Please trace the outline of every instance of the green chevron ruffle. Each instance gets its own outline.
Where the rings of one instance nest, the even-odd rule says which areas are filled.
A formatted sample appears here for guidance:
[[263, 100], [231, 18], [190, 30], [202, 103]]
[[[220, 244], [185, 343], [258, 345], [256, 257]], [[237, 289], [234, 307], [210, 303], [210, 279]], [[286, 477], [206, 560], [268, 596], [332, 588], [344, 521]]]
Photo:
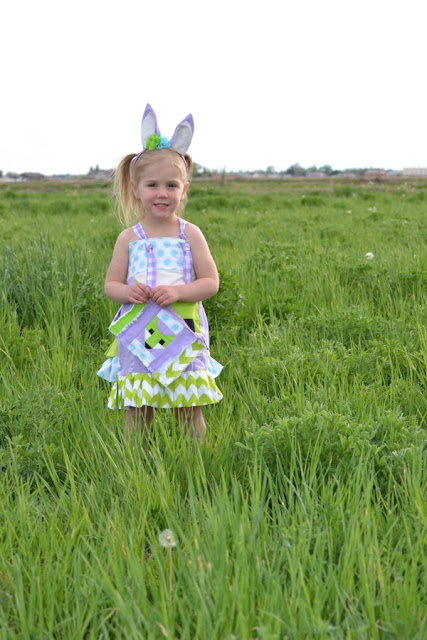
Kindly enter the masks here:
[[149, 406], [156, 408], [174, 408], [209, 405], [222, 400], [222, 394], [211, 375], [205, 371], [196, 371], [194, 372], [185, 372], [169, 384], [165, 386], [155, 380], [151, 375], [142, 373], [130, 374], [119, 376], [112, 386], [108, 403], [110, 409], [122, 409], [130, 406], [134, 407]]

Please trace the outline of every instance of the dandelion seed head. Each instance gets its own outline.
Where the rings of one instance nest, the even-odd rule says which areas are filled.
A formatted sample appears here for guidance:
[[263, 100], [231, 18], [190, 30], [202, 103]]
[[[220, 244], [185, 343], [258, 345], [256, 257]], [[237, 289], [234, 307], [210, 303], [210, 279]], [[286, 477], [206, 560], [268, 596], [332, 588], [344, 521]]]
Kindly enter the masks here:
[[365, 259], [372, 260], [374, 258], [374, 254], [371, 252], [367, 252], [365, 256], [367, 258]]
[[167, 548], [172, 548], [176, 546], [177, 545], [177, 541], [174, 533], [170, 529], [166, 529], [159, 534], [158, 539], [160, 545]]

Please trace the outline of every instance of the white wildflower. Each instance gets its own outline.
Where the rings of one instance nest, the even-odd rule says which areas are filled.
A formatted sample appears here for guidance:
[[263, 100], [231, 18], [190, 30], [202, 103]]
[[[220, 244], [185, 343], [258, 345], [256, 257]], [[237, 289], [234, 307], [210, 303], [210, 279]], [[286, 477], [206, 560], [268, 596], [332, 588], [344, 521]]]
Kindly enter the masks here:
[[175, 535], [170, 529], [166, 529], [159, 534], [158, 539], [159, 542], [161, 546], [168, 548], [172, 548], [176, 546], [177, 545], [177, 541]]

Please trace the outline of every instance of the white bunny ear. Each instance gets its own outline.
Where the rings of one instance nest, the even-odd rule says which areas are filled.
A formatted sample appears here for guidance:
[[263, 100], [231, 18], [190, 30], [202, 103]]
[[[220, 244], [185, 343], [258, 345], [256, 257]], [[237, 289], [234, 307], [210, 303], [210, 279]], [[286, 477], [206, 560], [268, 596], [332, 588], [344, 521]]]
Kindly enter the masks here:
[[142, 120], [141, 129], [141, 138], [143, 147], [145, 150], [145, 144], [148, 137], [153, 134], [160, 135], [160, 133], [157, 122], [157, 118], [155, 113], [150, 104], [147, 103], [143, 116]]
[[185, 155], [191, 143], [194, 132], [194, 123], [193, 118], [190, 113], [185, 119], [178, 124], [176, 128], [173, 136], [171, 140], [171, 149], [172, 149], [182, 155]]

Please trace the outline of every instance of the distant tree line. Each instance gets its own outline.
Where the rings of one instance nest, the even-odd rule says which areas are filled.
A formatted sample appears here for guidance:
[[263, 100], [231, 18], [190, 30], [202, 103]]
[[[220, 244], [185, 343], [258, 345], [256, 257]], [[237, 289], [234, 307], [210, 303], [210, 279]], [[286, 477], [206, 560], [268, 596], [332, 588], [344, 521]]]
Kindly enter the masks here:
[[[313, 165], [307, 168], [303, 167], [298, 163], [294, 163], [285, 170], [278, 171], [272, 166], [268, 166], [266, 169], [257, 171], [239, 171], [238, 174], [251, 173], [265, 174], [266, 176], [279, 175], [287, 175], [297, 177], [309, 176], [316, 174], [324, 176], [332, 176], [339, 175], [343, 173], [350, 173], [356, 175], [363, 175], [367, 170], [367, 168], [345, 169], [344, 171], [335, 169], [329, 164], [323, 165], [319, 167]], [[225, 168], [221, 170], [209, 169], [194, 162], [193, 169], [193, 175], [196, 177], [209, 177], [225, 175], [227, 173]], [[230, 172], [234, 174], [235, 172]]]
[[[45, 178], [43, 174], [36, 172], [25, 172], [20, 174], [13, 172], [7, 172], [5, 175], [6, 178], [12, 180], [22, 179], [27, 180], [41, 180]], [[3, 171], [0, 171], [0, 178], [3, 178]]]
[[341, 172], [335, 170], [329, 165], [324, 165], [320, 167], [316, 167], [315, 165], [311, 166], [308, 168], [301, 167], [297, 162], [288, 168], [285, 172], [287, 175], [298, 176], [304, 176], [310, 173], [321, 173], [327, 175], [335, 175]]
[[[267, 176], [282, 176], [287, 175], [296, 177], [311, 176], [317, 174], [320, 176], [333, 176], [343, 174], [352, 174], [358, 176], [363, 175], [367, 170], [376, 171], [372, 169], [362, 168], [357, 168], [341, 170], [335, 170], [332, 166], [328, 164], [318, 167], [314, 165], [307, 168], [302, 167], [299, 163], [294, 163], [285, 170], [276, 170], [272, 165], [263, 170], [253, 171], [240, 171], [236, 174], [263, 174]], [[204, 177], [208, 178], [221, 176], [223, 180], [227, 174], [226, 167], [220, 170], [207, 168], [197, 163], [193, 163], [193, 173], [194, 177]], [[12, 180], [22, 179], [27, 180], [40, 180], [46, 178], [43, 174], [35, 172], [18, 173], [12, 172], [7, 172], [4, 177], [4, 172], [0, 170], [0, 178], [5, 177]], [[94, 167], [90, 167], [87, 176], [94, 178], [103, 173], [110, 177], [114, 170], [101, 170], [98, 164]], [[237, 172], [231, 172], [233, 175]], [[70, 177], [68, 174], [64, 177]]]

